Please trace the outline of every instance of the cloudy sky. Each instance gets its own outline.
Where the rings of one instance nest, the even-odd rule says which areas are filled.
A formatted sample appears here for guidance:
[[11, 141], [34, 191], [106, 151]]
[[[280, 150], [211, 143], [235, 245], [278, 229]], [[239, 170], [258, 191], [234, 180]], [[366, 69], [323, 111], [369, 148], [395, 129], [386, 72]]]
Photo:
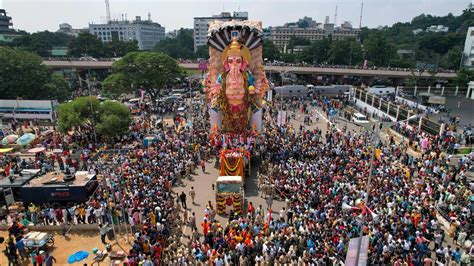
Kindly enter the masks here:
[[[167, 31], [178, 29], [182, 27], [189, 28], [193, 27], [193, 17], [204, 16], [209, 16], [225, 11], [248, 11], [250, 19], [257, 19], [262, 21], [265, 27], [282, 25], [286, 22], [296, 21], [305, 16], [311, 17], [318, 22], [323, 22], [326, 16], [330, 16], [330, 22], [334, 21], [335, 9], [338, 5], [337, 20], [338, 25], [343, 21], [350, 21], [355, 26], [359, 25], [361, 0], [222, 0], [218, 1], [204, 0], [110, 0], [112, 18], [120, 19], [122, 14], [127, 14], [128, 20], [140, 16], [146, 18], [149, 11], [153, 20], [165, 26]], [[86, 28], [90, 22], [99, 23], [105, 21], [105, 0], [0, 0], [1, 5], [13, 18], [14, 28], [33, 32], [45, 30], [56, 31], [60, 23], [67, 22], [75, 28]], [[375, 27], [382, 25], [391, 25], [396, 22], [405, 22], [422, 13], [440, 16], [450, 13], [458, 15], [463, 11], [472, 0], [364, 0], [364, 6], [362, 26]]]

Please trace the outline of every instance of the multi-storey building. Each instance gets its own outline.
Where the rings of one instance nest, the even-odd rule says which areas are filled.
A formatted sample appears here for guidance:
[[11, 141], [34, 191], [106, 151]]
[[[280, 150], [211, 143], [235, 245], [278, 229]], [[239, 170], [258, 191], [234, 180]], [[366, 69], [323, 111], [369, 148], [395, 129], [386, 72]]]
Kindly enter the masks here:
[[[330, 37], [334, 40], [343, 40], [349, 38], [353, 38], [359, 41], [360, 29], [351, 27], [353, 26], [349, 22], [345, 22], [338, 27], [335, 27], [333, 23], [329, 23], [327, 19], [324, 24], [313, 22], [308, 22], [309, 17], [296, 23], [287, 23], [283, 26], [278, 26], [271, 29], [270, 39], [277, 48], [284, 52], [289, 44], [291, 38], [299, 38], [311, 41], [315, 41]], [[301, 25], [301, 21], [305, 21], [305, 25], [313, 25], [310, 27], [300, 27], [297, 25]]]
[[426, 28], [426, 32], [447, 32], [449, 31], [449, 27], [447, 27], [443, 25], [432, 25]]
[[106, 24], [89, 24], [89, 32], [95, 35], [104, 42], [109, 42], [115, 39], [123, 41], [129, 41], [136, 40], [138, 43], [139, 50], [152, 50], [160, 40], [165, 39], [165, 28], [158, 23], [148, 20], [141, 20], [141, 16], [137, 16], [135, 20], [131, 22], [127, 20], [117, 21], [111, 21]]
[[18, 37], [22, 35], [16, 32], [13, 28], [12, 17], [8, 16], [5, 9], [0, 9], [0, 42], [3, 42], [8, 43], [14, 41], [12, 40]]
[[474, 27], [469, 27], [466, 36], [465, 44], [462, 56], [462, 63], [466, 68], [470, 68], [473, 69], [474, 67]]
[[73, 36], [77, 37], [81, 32], [88, 32], [88, 30], [87, 28], [83, 29], [73, 29], [71, 25], [67, 23], [61, 23], [59, 26], [59, 30], [56, 32], [63, 33]]
[[196, 52], [199, 46], [207, 45], [207, 40], [208, 22], [216, 20], [226, 21], [237, 20], [248, 20], [248, 12], [237, 12], [233, 12], [232, 16], [230, 12], [223, 12], [218, 15], [214, 15], [211, 17], [194, 17], [194, 51]]
[[14, 32], [13, 27], [12, 29], [13, 23], [11, 22], [12, 18], [9, 16], [7, 16], [6, 11], [5, 9], [0, 9], [0, 34], [8, 34]]

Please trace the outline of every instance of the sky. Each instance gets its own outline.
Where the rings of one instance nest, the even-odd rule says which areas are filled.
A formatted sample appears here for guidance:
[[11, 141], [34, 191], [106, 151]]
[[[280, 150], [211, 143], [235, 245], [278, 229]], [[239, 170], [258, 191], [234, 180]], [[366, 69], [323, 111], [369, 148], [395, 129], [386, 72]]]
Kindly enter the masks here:
[[[211, 16], [220, 12], [245, 11], [249, 12], [249, 19], [254, 19], [262, 21], [264, 27], [282, 25], [287, 22], [293, 22], [305, 16], [311, 17], [318, 22], [324, 22], [326, 16], [330, 16], [330, 22], [334, 22], [335, 12], [337, 4], [337, 24], [347, 21], [351, 22], [353, 26], [358, 27], [360, 15], [361, 0], [222, 0], [218, 1], [203, 0], [110, 0], [111, 17], [119, 20], [124, 13], [130, 21], [139, 15], [145, 20], [150, 12], [153, 21], [157, 22], [164, 26], [167, 32], [176, 29], [193, 27], [193, 18]], [[87, 28], [89, 23], [101, 23], [105, 21], [106, 13], [105, 0], [0, 0], [0, 6], [5, 9], [12, 18], [15, 29], [24, 30], [28, 32], [34, 32], [47, 30], [56, 31], [61, 23], [69, 23], [74, 28]], [[451, 13], [458, 16], [472, 0], [364, 0], [362, 26], [374, 28], [380, 25], [391, 25], [397, 22], [409, 22], [414, 17], [422, 13], [441, 16]]]

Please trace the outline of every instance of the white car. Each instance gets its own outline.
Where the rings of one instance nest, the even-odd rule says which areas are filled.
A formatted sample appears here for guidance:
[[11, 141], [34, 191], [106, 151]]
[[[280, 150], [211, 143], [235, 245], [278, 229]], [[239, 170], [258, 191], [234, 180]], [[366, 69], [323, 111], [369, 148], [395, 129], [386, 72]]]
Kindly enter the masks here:
[[366, 117], [366, 116], [360, 113], [356, 112], [357, 113], [354, 113], [352, 117], [352, 121], [356, 123], [363, 124], [369, 123], [369, 122]]

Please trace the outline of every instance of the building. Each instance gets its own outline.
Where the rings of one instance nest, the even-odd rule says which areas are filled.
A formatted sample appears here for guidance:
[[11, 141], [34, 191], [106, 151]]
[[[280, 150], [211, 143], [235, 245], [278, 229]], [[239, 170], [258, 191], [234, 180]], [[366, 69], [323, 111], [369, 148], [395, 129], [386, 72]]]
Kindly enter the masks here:
[[421, 29], [414, 29], [416, 30], [412, 30], [413, 34], [416, 35], [424, 31]]
[[[353, 28], [349, 22], [342, 23], [339, 27], [335, 27], [334, 23], [329, 23], [329, 19], [327, 18], [325, 24], [317, 23], [314, 21], [308, 22], [309, 18], [305, 17], [305, 18], [296, 23], [287, 23], [283, 26], [278, 26], [271, 29], [270, 39], [277, 48], [281, 51], [286, 52], [291, 38], [299, 38], [311, 41], [315, 41], [330, 37], [333, 40], [342, 40], [350, 38], [356, 39], [358, 42], [360, 39], [360, 34], [361, 30], [357, 28]], [[306, 24], [312, 25], [312, 27], [299, 27], [302, 21]]]
[[104, 42], [109, 42], [115, 39], [122, 41], [129, 41], [136, 40], [138, 43], [139, 50], [152, 50], [158, 42], [165, 39], [165, 28], [158, 23], [151, 21], [151, 19], [145, 20], [141, 20], [141, 16], [136, 16], [135, 20], [131, 22], [127, 20], [115, 21], [111, 21], [106, 24], [89, 24], [89, 32], [97, 37]]
[[0, 44], [1, 42], [8, 43], [13, 41], [13, 39], [22, 36], [13, 29], [12, 17], [8, 16], [5, 9], [0, 9]]
[[464, 67], [473, 69], [474, 67], [474, 27], [469, 27], [466, 36], [465, 44], [462, 56], [462, 63]]
[[448, 32], [449, 29], [450, 28], [443, 25], [432, 25], [426, 28], [426, 32]]
[[242, 21], [244, 20], [248, 20], [248, 12], [242, 12], [233, 12], [233, 16], [230, 12], [223, 12], [218, 15], [214, 15], [211, 17], [194, 17], [194, 51], [196, 52], [199, 46], [207, 45], [208, 23], [215, 20], [225, 21], [238, 20]]
[[397, 52], [397, 54], [401, 60], [402, 59], [413, 58], [415, 56], [415, 52], [413, 50], [407, 49], [398, 49]]
[[13, 17], [7, 16], [6, 11], [5, 9], [0, 9], [0, 34], [9, 34], [14, 33], [13, 27], [13, 23], [11, 22], [12, 18]]
[[56, 32], [63, 33], [76, 37], [80, 34], [78, 33], [87, 32], [88, 32], [88, 30], [87, 28], [83, 29], [73, 29], [71, 25], [67, 23], [63, 23], [59, 25], [59, 30]]
[[169, 32], [168, 31], [165, 35], [165, 38], [168, 39], [172, 39], [176, 38], [179, 32], [179, 30], [174, 30]]
[[57, 100], [18, 100], [0, 99], [0, 118], [20, 120], [20, 119], [35, 120], [47, 120], [54, 121], [56, 116], [55, 111], [58, 104]]

